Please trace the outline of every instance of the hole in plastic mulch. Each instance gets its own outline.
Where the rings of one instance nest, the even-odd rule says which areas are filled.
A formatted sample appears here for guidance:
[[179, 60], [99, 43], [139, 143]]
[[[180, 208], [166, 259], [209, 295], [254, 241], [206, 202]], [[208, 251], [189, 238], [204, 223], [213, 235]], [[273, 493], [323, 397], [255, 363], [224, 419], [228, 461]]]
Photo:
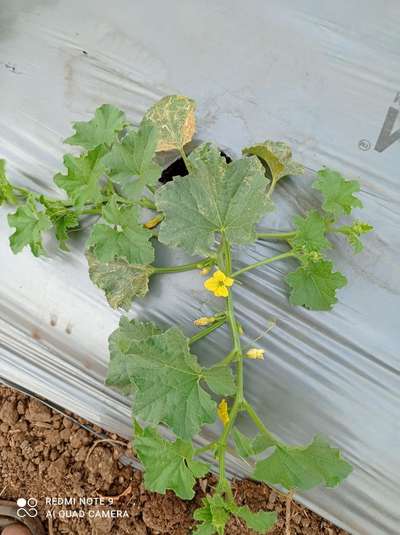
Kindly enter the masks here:
[[[184, 162], [182, 158], [178, 158], [166, 168], [163, 171], [159, 181], [164, 184], [170, 181], [172, 181], [175, 176], [187, 176], [188, 172]], [[227, 154], [222, 151], [220, 153], [225, 159], [227, 163], [230, 163], [232, 160]]]

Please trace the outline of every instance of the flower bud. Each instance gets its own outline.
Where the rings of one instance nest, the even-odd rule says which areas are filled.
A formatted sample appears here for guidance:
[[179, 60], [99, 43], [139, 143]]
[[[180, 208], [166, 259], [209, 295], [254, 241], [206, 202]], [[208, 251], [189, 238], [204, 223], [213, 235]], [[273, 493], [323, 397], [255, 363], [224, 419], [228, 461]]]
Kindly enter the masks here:
[[264, 356], [265, 350], [257, 348], [251, 348], [246, 352], [246, 356], [251, 359], [258, 359], [263, 360], [264, 358]]

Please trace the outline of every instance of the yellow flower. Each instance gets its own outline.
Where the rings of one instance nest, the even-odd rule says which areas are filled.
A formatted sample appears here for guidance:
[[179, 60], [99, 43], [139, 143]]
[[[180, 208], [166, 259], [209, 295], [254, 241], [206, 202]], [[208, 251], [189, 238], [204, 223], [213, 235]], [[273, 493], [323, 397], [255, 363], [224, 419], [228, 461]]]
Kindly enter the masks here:
[[235, 280], [229, 277], [221, 271], [217, 270], [212, 276], [204, 282], [204, 287], [218, 297], [227, 297], [229, 293], [228, 288], [232, 286]]
[[194, 325], [201, 327], [203, 326], [207, 326], [215, 322], [216, 319], [215, 316], [212, 316], [208, 317], [201, 317], [193, 321]]
[[264, 359], [264, 356], [265, 350], [256, 348], [251, 348], [246, 352], [246, 356], [249, 358], [254, 359]]
[[218, 415], [220, 419], [224, 426], [225, 426], [229, 423], [230, 419], [228, 411], [228, 405], [226, 399], [222, 399], [218, 406]]

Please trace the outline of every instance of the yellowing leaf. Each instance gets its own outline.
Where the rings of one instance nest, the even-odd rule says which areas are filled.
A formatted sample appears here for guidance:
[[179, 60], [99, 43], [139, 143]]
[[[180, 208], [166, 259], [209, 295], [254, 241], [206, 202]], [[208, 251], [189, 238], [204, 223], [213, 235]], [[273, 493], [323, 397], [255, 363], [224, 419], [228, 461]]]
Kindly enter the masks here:
[[295, 176], [304, 174], [304, 167], [300, 164], [292, 160], [292, 152], [290, 146], [284, 142], [277, 142], [268, 140], [266, 141], [243, 149], [243, 154], [248, 155], [254, 155], [258, 157], [268, 169], [271, 178], [274, 185], [282, 178], [289, 175], [293, 175]]
[[153, 266], [138, 264], [129, 264], [124, 258], [117, 258], [108, 262], [100, 262], [90, 251], [86, 254], [88, 261], [90, 278], [94, 284], [104, 291], [108, 302], [112, 308], [122, 308], [128, 311], [130, 308], [135, 297], [144, 297], [148, 291], [149, 277], [153, 272]]
[[157, 151], [166, 151], [175, 149], [180, 150], [184, 147], [184, 145], [191, 141], [196, 129], [195, 112], [196, 106], [195, 102], [187, 97], [179, 95], [171, 95], [163, 98], [149, 109], [144, 116], [144, 120], [149, 120], [159, 128], [160, 135], [157, 147]]

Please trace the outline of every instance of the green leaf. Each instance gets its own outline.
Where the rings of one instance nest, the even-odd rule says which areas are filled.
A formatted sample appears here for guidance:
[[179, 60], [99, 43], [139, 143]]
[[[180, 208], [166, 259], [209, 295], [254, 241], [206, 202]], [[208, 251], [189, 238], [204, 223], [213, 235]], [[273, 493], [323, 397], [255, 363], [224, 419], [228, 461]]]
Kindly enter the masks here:
[[295, 237], [288, 241], [293, 249], [300, 255], [307, 254], [313, 252], [318, 252], [331, 247], [330, 241], [326, 238], [327, 226], [325, 219], [315, 210], [312, 210], [307, 213], [305, 217], [297, 216], [294, 217], [294, 224], [297, 230]]
[[[134, 416], [155, 424], [164, 423], [170, 427], [178, 437], [185, 439], [189, 439], [197, 433], [204, 424], [214, 422], [216, 417], [216, 405], [207, 392], [201, 387], [200, 382], [204, 377], [204, 371], [199, 365], [195, 356], [189, 352], [188, 340], [178, 328], [171, 328], [159, 334], [155, 334], [137, 343], [134, 331], [136, 327], [142, 331], [141, 322], [132, 321], [130, 343], [126, 350], [126, 368], [128, 377], [135, 388], [135, 398], [133, 404], [133, 412]], [[114, 349], [110, 346], [111, 359], [120, 358], [120, 349], [117, 354], [114, 358]]]
[[162, 332], [154, 323], [138, 321], [134, 320], [130, 321], [127, 317], [121, 317], [119, 327], [109, 336], [109, 344], [110, 360], [106, 382], [107, 385], [117, 387], [126, 391], [132, 391], [132, 384], [128, 374], [127, 363], [131, 358], [130, 353], [130, 346], [134, 347], [143, 343], [152, 336]]
[[6, 165], [6, 161], [4, 159], [0, 159], [0, 207], [4, 201], [10, 204], [16, 204], [17, 200], [14, 194], [12, 185], [10, 184], [6, 175], [6, 171], [5, 169]]
[[295, 176], [304, 174], [304, 167], [300, 164], [292, 160], [292, 152], [290, 146], [284, 142], [276, 142], [269, 140], [243, 149], [242, 153], [246, 155], [253, 155], [258, 157], [267, 169], [274, 183], [278, 182], [282, 178], [289, 175], [293, 175]]
[[334, 487], [341, 483], [352, 471], [351, 465], [342, 459], [338, 449], [330, 447], [326, 440], [317, 435], [311, 444], [304, 447], [300, 447], [279, 445], [271, 456], [257, 463], [253, 476], [257, 480], [272, 484], [278, 484], [288, 489], [295, 489], [308, 490], [322, 483], [329, 487]]
[[79, 227], [79, 221], [78, 214], [64, 205], [62, 201], [50, 200], [43, 196], [40, 197], [40, 202], [45, 208], [46, 215], [48, 216], [54, 226], [56, 238], [59, 242], [60, 248], [67, 251], [68, 249], [66, 242], [69, 237], [68, 232], [72, 229]]
[[131, 131], [123, 138], [122, 142], [114, 144], [110, 152], [103, 159], [103, 163], [109, 170], [109, 176], [113, 182], [120, 184], [123, 194], [130, 198], [136, 198], [141, 195], [145, 186], [154, 186], [161, 175], [161, 167], [153, 161], [159, 137], [157, 127], [148, 121], [143, 121], [137, 131]]
[[126, 259], [129, 264], [150, 264], [154, 259], [154, 249], [150, 241], [153, 233], [138, 222], [139, 210], [137, 206], [119, 207], [115, 196], [114, 195], [103, 209], [102, 214], [105, 223], [100, 223], [93, 226], [87, 246], [91, 247], [97, 259], [102, 262], [110, 262], [117, 258]]
[[86, 122], [78, 122], [74, 123], [73, 127], [76, 133], [72, 136], [64, 140], [64, 142], [71, 145], [78, 145], [88, 150], [93, 149], [103, 144], [110, 145], [116, 140], [118, 132], [122, 131], [127, 124], [126, 118], [124, 113], [112, 105], [105, 104], [96, 109], [94, 118]]
[[194, 532], [193, 530], [193, 535], [214, 535], [216, 532], [215, 528], [210, 524], [204, 523], [195, 528]]
[[249, 528], [254, 530], [258, 533], [265, 534], [273, 527], [277, 520], [277, 516], [275, 512], [266, 512], [262, 511], [254, 513], [246, 506], [237, 506], [236, 504], [225, 502], [223, 498], [216, 494], [212, 496], [206, 496], [202, 501], [202, 507], [194, 511], [194, 519], [202, 523], [194, 533], [217, 533], [223, 535], [225, 530], [226, 525], [231, 515], [233, 515], [244, 520]]
[[222, 535], [224, 534], [225, 527], [230, 517], [230, 513], [224, 500], [220, 495], [216, 494], [212, 496], [206, 496], [202, 501], [202, 507], [194, 511], [194, 519], [200, 522], [203, 522], [204, 529], [208, 529], [204, 533], [214, 533], [210, 530], [211, 526], [217, 534]]
[[353, 248], [356, 253], [362, 252], [363, 248], [363, 244], [360, 239], [360, 235], [361, 236], [374, 230], [373, 226], [372, 226], [365, 222], [357, 220], [359, 221], [354, 221], [352, 225], [349, 226], [345, 225], [340, 227], [335, 231], [345, 235], [348, 242]]
[[18, 208], [15, 213], [8, 215], [8, 222], [10, 227], [15, 227], [15, 231], [10, 237], [10, 245], [14, 254], [19, 253], [25, 246], [29, 246], [34, 256], [39, 256], [45, 253], [42, 242], [42, 233], [51, 228], [52, 224], [49, 218], [44, 211], [38, 211], [35, 204], [33, 197], [28, 197], [26, 204]]
[[204, 369], [204, 378], [208, 385], [215, 394], [223, 396], [229, 396], [235, 394], [236, 391], [236, 387], [233, 375], [231, 369], [225, 366], [218, 366], [218, 365], [211, 368]]
[[171, 95], [163, 98], [149, 109], [144, 116], [144, 120], [149, 120], [158, 127], [160, 134], [157, 147], [157, 151], [166, 151], [176, 149], [181, 151], [185, 144], [190, 142], [195, 132], [196, 125], [195, 116], [196, 105], [194, 101], [184, 96], [178, 95]]
[[138, 264], [130, 264], [122, 258], [117, 258], [109, 262], [100, 262], [90, 251], [86, 253], [89, 266], [89, 274], [93, 283], [105, 292], [107, 300], [111, 307], [115, 309], [120, 307], [128, 311], [130, 308], [135, 297], [144, 297], [148, 291], [149, 278], [155, 269], [151, 266]]
[[191, 444], [178, 439], [174, 442], [164, 440], [155, 429], [146, 428], [141, 435], [135, 438], [134, 443], [134, 447], [140, 460], [143, 464], [145, 469], [144, 478], [145, 485], [148, 490], [163, 494], [169, 489], [174, 491], [177, 496], [183, 499], [188, 500], [193, 498], [195, 494], [193, 488], [196, 481], [195, 478], [203, 476], [209, 471], [209, 466], [196, 460], [196, 472], [193, 473], [191, 466], [194, 451]]
[[67, 155], [64, 156], [64, 164], [68, 171], [66, 175], [59, 173], [55, 175], [54, 180], [57, 185], [66, 191], [73, 204], [78, 208], [82, 208], [84, 204], [89, 202], [96, 203], [102, 201], [102, 194], [99, 185], [99, 179], [105, 174], [105, 168], [102, 162], [102, 158], [106, 152], [105, 147], [101, 146], [78, 157]]
[[239, 160], [227, 164], [216, 146], [205, 143], [193, 151], [189, 157], [192, 169], [188, 176], [178, 177], [158, 190], [156, 194], [157, 208], [165, 213], [165, 219], [160, 227], [159, 240], [167, 245], [181, 247], [191, 254], [207, 255], [214, 244], [217, 233], [223, 232], [229, 242], [239, 244], [251, 243], [256, 240], [255, 225], [266, 212], [272, 210], [272, 203], [266, 199], [265, 192], [268, 181], [257, 158], [252, 157]]
[[332, 272], [333, 266], [332, 262], [323, 260], [314, 262], [310, 262], [306, 265], [300, 266], [296, 271], [289, 273], [286, 279], [291, 288], [290, 300], [291, 304], [303, 306], [312, 310], [330, 310], [337, 301], [336, 294], [336, 290], [341, 288], [346, 285], [347, 279], [339, 272]]
[[248, 528], [252, 529], [258, 533], [263, 534], [267, 533], [275, 524], [277, 521], [277, 516], [276, 512], [267, 512], [265, 511], [253, 512], [246, 506], [237, 507], [233, 512], [236, 516], [242, 519], [246, 522]]
[[354, 180], [346, 180], [339, 172], [326, 168], [317, 172], [319, 178], [313, 182], [313, 188], [318, 190], [323, 194], [324, 200], [322, 206], [325, 211], [332, 214], [336, 218], [343, 214], [348, 216], [354, 207], [362, 208], [362, 202], [353, 194], [360, 191], [360, 185], [358, 181]]
[[275, 442], [274, 442], [263, 435], [258, 434], [254, 437], [250, 438], [245, 435], [239, 431], [235, 426], [232, 432], [235, 446], [239, 455], [246, 458], [252, 456], [256, 455], [262, 452], [266, 449], [275, 445]]

